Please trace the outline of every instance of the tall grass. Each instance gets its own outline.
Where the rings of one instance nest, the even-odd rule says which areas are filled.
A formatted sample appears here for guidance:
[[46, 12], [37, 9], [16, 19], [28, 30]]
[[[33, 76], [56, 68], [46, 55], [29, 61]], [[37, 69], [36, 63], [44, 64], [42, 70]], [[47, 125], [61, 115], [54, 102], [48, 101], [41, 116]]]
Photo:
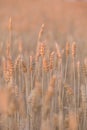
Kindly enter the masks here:
[[56, 43], [51, 51], [50, 47], [50, 43], [48, 46], [47, 41], [43, 41], [42, 38], [44, 31], [44, 23], [42, 26], [39, 33], [36, 48], [36, 52], [30, 53], [25, 53], [22, 43], [19, 43], [17, 53], [18, 51], [18, 56], [15, 52], [14, 59], [12, 50], [15, 49], [14, 42], [12, 38], [12, 22], [10, 18], [9, 27], [9, 41], [6, 45], [6, 49], [4, 53], [3, 50], [1, 54], [2, 59], [1, 60], [0, 79], [1, 83], [0, 92], [0, 129], [3, 130], [86, 130], [87, 128], [87, 91], [87, 59], [84, 57], [83, 63], [80, 58], [77, 52], [78, 52], [78, 48], [76, 42], [70, 43], [67, 42], [64, 48], [62, 49], [60, 44]]

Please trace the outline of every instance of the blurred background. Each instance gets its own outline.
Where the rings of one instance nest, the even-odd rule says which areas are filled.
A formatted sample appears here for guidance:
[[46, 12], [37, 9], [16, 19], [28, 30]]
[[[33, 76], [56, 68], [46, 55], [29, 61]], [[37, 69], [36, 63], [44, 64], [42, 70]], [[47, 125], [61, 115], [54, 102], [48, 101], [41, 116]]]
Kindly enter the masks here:
[[[85, 48], [87, 45], [87, 4], [86, 0], [82, 1], [84, 0], [0, 0], [0, 42], [4, 41], [3, 42], [5, 43], [8, 38], [8, 25], [9, 17], [13, 18], [12, 19], [13, 29], [13, 36], [15, 40], [14, 42], [16, 43], [18, 39], [20, 39], [21, 38], [26, 47], [30, 47], [31, 45], [32, 49], [37, 42], [38, 35], [40, 28], [43, 23], [45, 24], [45, 28], [44, 33], [43, 40], [47, 39], [51, 46], [55, 44], [53, 43], [56, 41], [62, 44], [66, 43], [66, 41], [73, 42], [71, 41], [75, 41], [78, 43], [76, 44], [81, 44], [81, 50], [78, 51], [82, 51], [83, 49], [84, 54], [86, 54], [86, 50]], [[84, 47], [83, 45], [84, 43]]]

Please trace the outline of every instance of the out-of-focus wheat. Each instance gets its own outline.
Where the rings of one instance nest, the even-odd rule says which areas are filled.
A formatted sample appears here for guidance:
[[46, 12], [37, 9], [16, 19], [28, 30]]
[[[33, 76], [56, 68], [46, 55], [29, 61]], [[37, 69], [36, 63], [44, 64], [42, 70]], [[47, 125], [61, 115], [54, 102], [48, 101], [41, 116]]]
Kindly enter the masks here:
[[38, 130], [87, 130], [87, 96], [86, 98], [87, 92], [87, 59], [86, 57], [82, 60], [79, 54], [78, 55], [78, 50], [77, 43], [73, 42], [73, 43], [66, 42], [65, 48], [61, 48], [61, 44], [55, 44], [54, 48], [50, 48], [50, 44], [47, 45], [47, 39], [43, 40], [45, 32], [44, 29], [44, 23], [41, 27], [40, 31], [38, 35], [38, 39], [36, 49], [36, 53], [35, 50], [32, 54], [31, 47], [29, 52], [27, 48], [24, 48], [24, 44], [20, 41], [17, 48], [14, 43], [15, 37], [13, 41], [12, 31], [13, 31], [12, 21], [10, 17], [9, 24], [9, 33], [8, 42], [6, 45], [6, 49], [0, 50], [1, 54], [0, 63], [0, 130]]

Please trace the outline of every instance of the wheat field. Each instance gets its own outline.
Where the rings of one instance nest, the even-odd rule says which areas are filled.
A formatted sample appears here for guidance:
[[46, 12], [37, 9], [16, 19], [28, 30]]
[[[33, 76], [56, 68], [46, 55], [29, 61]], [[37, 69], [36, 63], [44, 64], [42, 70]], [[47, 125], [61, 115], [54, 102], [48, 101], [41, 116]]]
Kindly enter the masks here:
[[45, 26], [43, 23], [38, 33], [37, 40], [37, 44], [32, 51], [30, 47], [27, 51], [22, 41], [23, 40], [19, 40], [18, 44], [13, 44], [14, 40], [14, 35], [13, 31], [14, 29], [12, 25], [12, 20], [10, 17], [8, 27], [8, 39], [5, 44], [1, 43], [0, 46], [0, 103], [0, 130], [87, 130], [87, 73], [87, 59], [85, 55], [83, 58], [79, 52], [80, 44], [78, 45], [76, 41], [70, 42], [66, 41], [64, 45], [60, 44], [55, 41], [53, 47], [49, 44], [47, 39], [43, 37], [45, 32], [46, 34]]

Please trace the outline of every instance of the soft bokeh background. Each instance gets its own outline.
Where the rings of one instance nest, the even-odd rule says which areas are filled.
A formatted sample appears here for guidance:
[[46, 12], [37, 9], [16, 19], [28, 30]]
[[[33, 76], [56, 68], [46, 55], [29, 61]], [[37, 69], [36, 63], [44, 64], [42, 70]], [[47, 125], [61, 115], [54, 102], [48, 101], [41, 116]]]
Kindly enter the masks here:
[[[81, 46], [78, 50], [82, 52], [82, 49], [85, 55], [86, 53], [87, 35], [87, 2], [80, 0], [75, 1], [77, 2], [72, 2], [74, 1], [69, 2], [66, 0], [0, 0], [0, 42], [4, 42], [7, 40], [8, 36], [8, 21], [10, 16], [12, 17], [13, 25], [13, 30], [15, 42], [21, 37], [23, 41], [24, 44], [26, 44], [26, 47], [30, 47], [30, 44], [32, 48], [33, 48], [37, 41], [38, 33], [43, 22], [45, 25], [44, 41], [46, 38], [52, 46], [56, 40], [58, 42], [60, 43], [64, 43], [67, 41], [72, 42], [73, 40], [75, 41], [79, 44], [81, 44]], [[81, 47], [81, 51], [80, 49]]]

